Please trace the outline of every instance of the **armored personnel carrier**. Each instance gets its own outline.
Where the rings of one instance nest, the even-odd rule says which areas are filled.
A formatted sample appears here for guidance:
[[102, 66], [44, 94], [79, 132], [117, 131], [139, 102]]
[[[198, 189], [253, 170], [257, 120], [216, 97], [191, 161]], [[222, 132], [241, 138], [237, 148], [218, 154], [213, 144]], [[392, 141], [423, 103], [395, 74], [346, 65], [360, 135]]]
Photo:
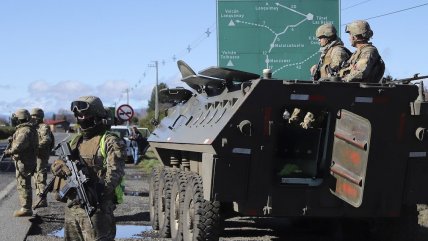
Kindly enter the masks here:
[[[372, 220], [367, 223], [376, 224], [377, 235], [381, 235], [384, 240], [412, 240], [417, 223], [416, 203], [428, 203], [428, 192], [422, 185], [428, 182], [428, 147], [426, 132], [428, 121], [428, 111], [423, 92], [423, 87], [408, 82], [390, 82], [375, 84], [317, 81], [283, 80], [273, 79], [268, 72], [264, 76], [225, 68], [209, 68], [196, 74], [188, 65], [179, 60], [178, 66], [182, 74], [182, 79], [191, 89], [178, 88], [162, 90], [176, 103], [147, 140], [164, 167], [153, 171], [150, 183], [150, 214], [152, 225], [164, 237], [172, 236], [173, 240], [218, 240], [222, 229], [222, 222], [226, 214], [233, 213], [248, 216], [327, 218], [341, 217]], [[389, 231], [382, 233], [382, 227]]]

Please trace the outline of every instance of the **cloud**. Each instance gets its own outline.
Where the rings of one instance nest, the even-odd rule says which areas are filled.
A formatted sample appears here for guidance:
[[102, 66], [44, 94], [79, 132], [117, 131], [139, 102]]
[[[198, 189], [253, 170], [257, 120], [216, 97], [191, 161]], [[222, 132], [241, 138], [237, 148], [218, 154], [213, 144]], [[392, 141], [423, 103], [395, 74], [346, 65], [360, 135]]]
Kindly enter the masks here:
[[[27, 88], [28, 93], [27, 97], [23, 97], [13, 101], [0, 101], [0, 113], [5, 114], [9, 114], [20, 108], [26, 108], [30, 110], [35, 107], [42, 108], [46, 112], [57, 112], [60, 110], [68, 110], [71, 102], [81, 96], [88, 95], [92, 95], [100, 97], [105, 106], [118, 105], [126, 103], [127, 98], [125, 90], [129, 88], [129, 103], [135, 108], [145, 108], [151, 96], [152, 89], [154, 88], [155, 82], [146, 79], [134, 84], [130, 85], [128, 81], [120, 80], [108, 80], [101, 84], [95, 86], [81, 81], [73, 80], [67, 80], [51, 83], [44, 80], [37, 80], [30, 83]], [[188, 88], [186, 84], [180, 81], [182, 76], [178, 73], [171, 75], [171, 76], [160, 78], [158, 83], [166, 83], [170, 88], [174, 88], [180, 86]]]
[[78, 96], [87, 95], [93, 91], [93, 87], [90, 86], [79, 81], [75, 81], [71, 80], [61, 81], [54, 84], [49, 84], [48, 82], [41, 80], [32, 82], [28, 87], [28, 90], [30, 94], [30, 97], [39, 98], [44, 98], [56, 100], [70, 100]]
[[110, 103], [116, 101], [115, 99], [116, 99], [122, 94], [123, 94], [125, 89], [129, 88], [129, 85], [127, 81], [119, 80], [109, 80], [98, 86], [97, 85], [92, 95], [98, 96], [102, 100], [105, 102], [109, 102]]
[[[62, 81], [52, 84], [42, 80], [31, 82], [28, 87], [28, 91], [31, 96], [27, 99], [20, 99], [21, 104], [25, 106], [39, 107], [44, 109], [45, 111], [56, 112], [59, 110], [68, 110], [70, 103], [74, 100], [81, 96], [92, 95], [100, 97], [105, 104], [113, 102], [112, 99], [117, 98], [122, 90], [128, 88], [128, 83], [124, 81], [109, 80], [97, 86], [92, 86], [83, 82], [74, 80], [68, 80]], [[9, 103], [14, 106], [19, 103]]]

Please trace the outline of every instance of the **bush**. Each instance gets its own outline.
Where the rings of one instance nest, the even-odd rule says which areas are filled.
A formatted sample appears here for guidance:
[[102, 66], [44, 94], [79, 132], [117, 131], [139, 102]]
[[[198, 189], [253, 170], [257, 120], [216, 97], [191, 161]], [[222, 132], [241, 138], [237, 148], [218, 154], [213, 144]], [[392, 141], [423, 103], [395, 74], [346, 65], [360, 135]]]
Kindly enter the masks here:
[[153, 169], [154, 168], [161, 165], [160, 161], [157, 159], [154, 153], [154, 152], [149, 149], [146, 153], [139, 165], [143, 170], [144, 172], [150, 174]]

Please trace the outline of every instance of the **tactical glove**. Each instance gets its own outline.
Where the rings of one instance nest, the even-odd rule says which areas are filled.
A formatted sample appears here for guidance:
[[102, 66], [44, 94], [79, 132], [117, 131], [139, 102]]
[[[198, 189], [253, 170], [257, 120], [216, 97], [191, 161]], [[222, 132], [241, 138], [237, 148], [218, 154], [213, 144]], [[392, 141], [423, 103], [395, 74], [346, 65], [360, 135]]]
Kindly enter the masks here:
[[70, 170], [67, 166], [65, 162], [63, 160], [57, 159], [59, 160], [55, 160], [51, 167], [52, 174], [59, 177], [63, 177], [63, 178], [71, 175], [71, 171]]

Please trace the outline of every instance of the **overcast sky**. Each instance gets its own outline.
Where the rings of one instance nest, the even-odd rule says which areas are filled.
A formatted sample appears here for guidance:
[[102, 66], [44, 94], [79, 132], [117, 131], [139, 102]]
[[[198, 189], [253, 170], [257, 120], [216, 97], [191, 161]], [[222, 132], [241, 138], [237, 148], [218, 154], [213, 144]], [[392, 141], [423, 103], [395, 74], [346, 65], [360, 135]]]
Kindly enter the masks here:
[[[9, 114], [19, 108], [43, 107], [47, 112], [68, 109], [71, 101], [81, 95], [96, 95], [101, 97], [105, 105], [124, 104], [128, 100], [124, 89], [129, 89], [129, 103], [135, 108], [145, 108], [155, 81], [155, 68], [149, 67], [155, 60], [159, 60], [159, 82], [166, 82], [170, 87], [181, 86], [178, 69], [174, 60], [183, 59], [197, 71], [217, 64], [216, 13], [216, 0], [184, 0], [180, 1], [166, 0], [75, 0], [71, 1], [51, 0], [0, 0], [0, 114]], [[342, 0], [341, 5], [341, 27], [342, 39], [350, 49], [348, 38], [344, 31], [344, 25], [352, 20], [374, 18], [368, 20], [374, 32], [373, 42], [378, 48], [386, 64], [386, 73], [398, 78], [408, 77], [417, 72], [428, 76], [428, 52], [426, 24], [428, 20], [428, 0]], [[400, 12], [380, 17], [375, 17], [396, 11]], [[420, 6], [406, 11], [400, 10]]]

